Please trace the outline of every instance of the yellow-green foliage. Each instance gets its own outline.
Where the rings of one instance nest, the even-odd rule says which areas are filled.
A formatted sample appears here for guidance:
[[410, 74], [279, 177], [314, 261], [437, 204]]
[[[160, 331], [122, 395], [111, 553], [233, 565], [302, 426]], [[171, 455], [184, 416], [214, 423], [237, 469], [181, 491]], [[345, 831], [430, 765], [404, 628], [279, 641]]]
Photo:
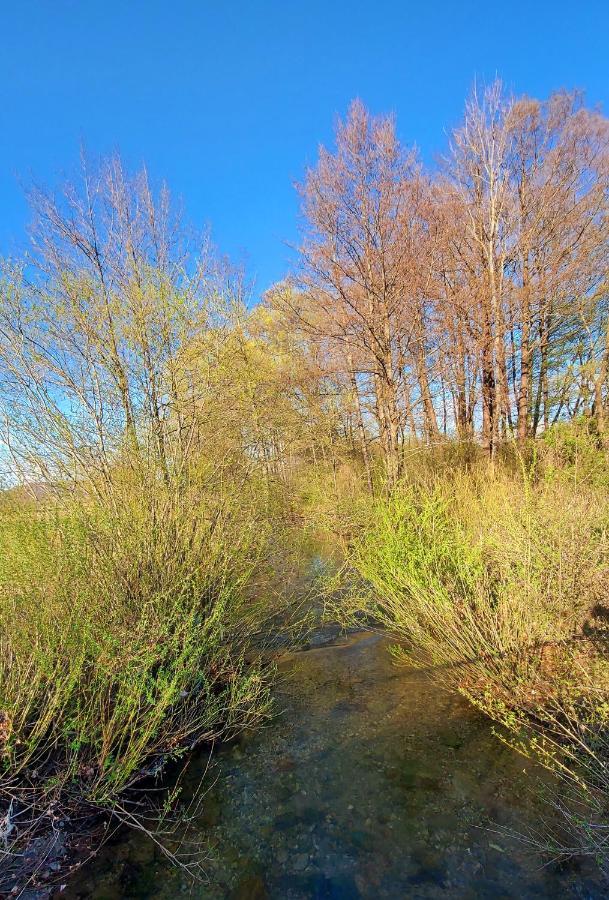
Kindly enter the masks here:
[[589, 484], [609, 489], [609, 474], [608, 455], [604, 445], [606, 441], [598, 432], [594, 420], [584, 418], [574, 422], [557, 424], [544, 433], [538, 453], [545, 476], [578, 484]]
[[258, 719], [267, 704], [266, 683], [257, 667], [244, 665], [246, 637], [255, 626], [256, 609], [246, 601], [245, 586], [265, 538], [259, 522], [244, 525], [234, 505], [207, 502], [194, 492], [181, 497], [156, 485], [154, 494], [124, 487], [109, 504], [80, 500], [32, 502], [5, 500], [0, 511], [0, 788], [6, 803], [13, 787], [26, 783], [34, 790], [30, 802], [43, 808], [53, 798], [112, 806], [121, 793], [145, 772], [156, 769], [197, 741], [231, 732]]
[[535, 485], [520, 477], [484, 471], [402, 485], [390, 499], [376, 503], [371, 527], [353, 545], [351, 565], [373, 589], [367, 604], [371, 614], [408, 642], [404, 654], [417, 665], [459, 666], [467, 661], [483, 674], [488, 670], [503, 669], [502, 657], [515, 655], [529, 663], [523, 648], [565, 639], [580, 630], [589, 610], [604, 598], [608, 561], [607, 529], [609, 518], [604, 491], [547, 480]]
[[[458, 691], [502, 726], [500, 735], [520, 751], [537, 759], [567, 782], [577, 805], [562, 806], [582, 850], [600, 855], [609, 872], [607, 854], [601, 845], [606, 827], [609, 751], [609, 494], [598, 463], [599, 451], [587, 444], [583, 467], [579, 445], [574, 459], [534, 458], [531, 466], [492, 468], [476, 466], [473, 470], [413, 477], [389, 498], [375, 502], [350, 551], [349, 569], [360, 585], [360, 593], [341, 600], [346, 619], [363, 612], [399, 637], [398, 658], [409, 665], [428, 668], [441, 683]], [[568, 435], [560, 437], [561, 454]]]

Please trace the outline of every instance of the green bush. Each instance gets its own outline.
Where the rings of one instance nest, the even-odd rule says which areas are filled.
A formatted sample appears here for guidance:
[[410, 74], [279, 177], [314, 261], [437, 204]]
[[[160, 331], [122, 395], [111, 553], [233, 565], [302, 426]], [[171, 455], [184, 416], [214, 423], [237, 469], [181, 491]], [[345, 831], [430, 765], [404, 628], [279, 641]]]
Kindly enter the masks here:
[[352, 545], [349, 564], [371, 590], [366, 601], [369, 613], [405, 640], [404, 652], [413, 664], [438, 665], [467, 662], [482, 666], [507, 654], [550, 641], [562, 640], [580, 629], [590, 609], [605, 597], [608, 510], [603, 492], [547, 481], [532, 486], [530, 482], [507, 474], [481, 472], [403, 484], [391, 497], [374, 504], [370, 524]]
[[259, 610], [248, 600], [247, 583], [264, 547], [265, 529], [253, 519], [246, 524], [235, 503], [206, 500], [195, 491], [183, 496], [155, 484], [154, 493], [123, 487], [110, 505], [80, 498], [32, 503], [5, 497], [0, 510], [0, 805], [14, 823], [12, 852], [17, 853], [53, 817], [86, 809], [125, 812], [129, 790], [145, 775], [158, 772], [196, 743], [232, 734], [260, 719], [268, 705], [268, 681], [259, 666], [245, 662], [249, 634], [255, 629]]
[[405, 664], [425, 668], [447, 688], [459, 691], [500, 726], [499, 735], [524, 754], [534, 757], [564, 781], [565, 791], [559, 806], [571, 829], [567, 853], [575, 849], [596, 855], [609, 873], [609, 854], [606, 849], [609, 755], [609, 497], [601, 477], [575, 479], [566, 459], [559, 474], [549, 466], [544, 475], [523, 465], [520, 475], [504, 468], [475, 468], [471, 473], [455, 472], [451, 477], [419, 479], [402, 485], [392, 496], [373, 505], [368, 522], [352, 544], [348, 562], [349, 579], [359, 582], [360, 591], [341, 601], [342, 614], [348, 622], [363, 612], [399, 639], [396, 655]]

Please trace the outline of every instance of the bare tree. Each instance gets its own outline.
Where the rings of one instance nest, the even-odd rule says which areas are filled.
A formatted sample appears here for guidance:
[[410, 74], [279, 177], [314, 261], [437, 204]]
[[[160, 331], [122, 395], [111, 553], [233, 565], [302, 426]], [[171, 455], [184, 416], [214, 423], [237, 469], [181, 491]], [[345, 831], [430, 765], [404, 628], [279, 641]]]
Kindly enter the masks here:
[[49, 480], [86, 478], [108, 485], [117, 466], [149, 464], [165, 479], [183, 465], [194, 428], [192, 394], [183, 360], [184, 348], [209, 326], [213, 307], [226, 282], [220, 266], [204, 241], [193, 255], [186, 231], [172, 209], [166, 188], [154, 193], [145, 170], [132, 178], [126, 176], [118, 159], [112, 159], [92, 173], [84, 162], [80, 183], [66, 185], [58, 198], [37, 189], [30, 195], [34, 211], [33, 252], [25, 268], [5, 273], [0, 304], [0, 389], [5, 441], [15, 468], [25, 477]]

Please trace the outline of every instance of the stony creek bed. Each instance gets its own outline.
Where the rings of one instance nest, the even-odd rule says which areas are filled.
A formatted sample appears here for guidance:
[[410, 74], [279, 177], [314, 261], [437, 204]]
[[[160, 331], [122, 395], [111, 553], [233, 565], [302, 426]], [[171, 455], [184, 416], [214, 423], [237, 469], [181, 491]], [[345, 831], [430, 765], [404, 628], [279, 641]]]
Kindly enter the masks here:
[[539, 813], [531, 792], [532, 781], [521, 773], [527, 762], [499, 742], [485, 721], [459, 700], [434, 687], [426, 676], [394, 666], [387, 637], [361, 632], [306, 651], [287, 653], [280, 662], [280, 677], [276, 692], [277, 715], [267, 727], [220, 751], [210, 763], [206, 753], [191, 762], [184, 789], [198, 783], [206, 768], [209, 787], [201, 810], [199, 839], [206, 845], [205, 882], [194, 882], [172, 865], [144, 835], [123, 832], [106, 844], [96, 859], [76, 875], [63, 897], [102, 900], [143, 897], [160, 900], [186, 895], [196, 898], [247, 900], [303, 898], [486, 898], [567, 897], [598, 898], [606, 894], [587, 864], [546, 864], [510, 834]]
[[547, 863], [509, 833], [525, 829], [543, 813], [533, 795], [534, 776], [525, 760], [498, 742], [487, 723], [458, 699], [435, 687], [426, 676], [396, 667], [388, 651], [390, 643], [385, 636], [364, 632], [323, 643], [323, 635], [310, 650], [286, 653], [279, 663], [280, 676], [276, 692], [276, 716], [267, 727], [218, 752], [210, 763], [208, 752], [193, 760], [186, 775], [185, 792], [199, 782], [205, 770], [209, 787], [201, 810], [197, 837], [206, 848], [205, 881], [194, 881], [171, 864], [144, 834], [121, 832], [80, 872], [62, 895], [71, 900], [133, 898], [164, 900], [182, 895], [211, 900], [287, 900], [301, 898], [515, 898], [599, 898], [607, 895], [587, 862]]

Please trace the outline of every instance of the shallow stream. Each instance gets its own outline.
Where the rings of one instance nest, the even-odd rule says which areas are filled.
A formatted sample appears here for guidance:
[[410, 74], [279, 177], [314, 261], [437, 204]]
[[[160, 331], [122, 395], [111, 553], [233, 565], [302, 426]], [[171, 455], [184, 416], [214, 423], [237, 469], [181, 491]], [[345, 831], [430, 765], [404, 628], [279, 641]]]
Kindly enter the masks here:
[[211, 900], [291, 900], [377, 898], [599, 898], [606, 895], [587, 866], [548, 864], [509, 833], [523, 830], [541, 814], [534, 796], [535, 773], [524, 774], [527, 762], [499, 742], [486, 722], [461, 701], [439, 689], [424, 675], [394, 666], [386, 637], [362, 632], [310, 650], [285, 654], [280, 664], [280, 679], [276, 691], [276, 716], [268, 726], [216, 755], [210, 766], [208, 754], [196, 759], [189, 768], [186, 786], [198, 784], [206, 768], [208, 789], [197, 826], [207, 854], [205, 882], [193, 883], [183, 871], [175, 869], [146, 836], [132, 832], [105, 846], [96, 860], [78, 874], [64, 897], [101, 899], [142, 898], [161, 900], [183, 896]]

